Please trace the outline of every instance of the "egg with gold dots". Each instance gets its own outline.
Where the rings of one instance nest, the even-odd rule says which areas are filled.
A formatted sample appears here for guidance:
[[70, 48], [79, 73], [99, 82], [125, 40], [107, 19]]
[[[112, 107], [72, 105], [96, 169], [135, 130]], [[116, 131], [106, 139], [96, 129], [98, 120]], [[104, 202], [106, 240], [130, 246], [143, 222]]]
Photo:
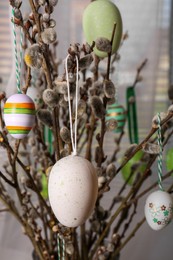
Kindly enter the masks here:
[[115, 119], [117, 122], [118, 123], [117, 128], [116, 127], [113, 131], [116, 133], [121, 133], [123, 130], [125, 125], [126, 119], [126, 112], [123, 106], [117, 103], [112, 104], [107, 106], [106, 116], [106, 120]]

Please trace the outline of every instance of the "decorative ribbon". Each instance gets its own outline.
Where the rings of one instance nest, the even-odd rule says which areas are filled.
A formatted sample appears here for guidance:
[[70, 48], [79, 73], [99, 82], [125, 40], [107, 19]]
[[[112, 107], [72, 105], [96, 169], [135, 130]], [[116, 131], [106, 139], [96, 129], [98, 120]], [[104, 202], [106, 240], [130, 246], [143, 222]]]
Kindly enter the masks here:
[[163, 190], [162, 181], [162, 160], [163, 162], [162, 153], [162, 146], [163, 148], [162, 141], [161, 126], [161, 120], [160, 113], [158, 113], [158, 144], [160, 148], [160, 151], [158, 155], [158, 183], [160, 190]]
[[20, 36], [20, 51], [19, 60], [18, 57], [17, 43], [16, 36], [16, 26], [14, 20], [15, 22], [15, 12], [13, 7], [12, 10], [13, 22], [12, 20], [13, 27], [13, 31], [14, 43], [15, 59], [16, 75], [17, 89], [18, 93], [21, 93], [20, 82], [21, 71], [22, 59], [22, 50], [23, 36], [22, 31], [21, 29]]
[[[57, 238], [57, 242], [58, 256], [58, 260], [65, 260], [65, 239], [62, 239], [58, 233]], [[61, 256], [61, 244], [60, 246], [61, 242], [62, 240], [62, 259]]]
[[138, 124], [137, 117], [136, 100], [136, 96], [134, 87], [128, 87], [126, 91], [126, 95], [127, 109], [128, 129], [130, 142], [131, 144], [134, 143], [138, 144], [139, 141], [138, 136]]
[[48, 150], [51, 155], [53, 152], [53, 143], [52, 145], [53, 141], [53, 138], [52, 131], [49, 127], [45, 126], [44, 127], [44, 139], [46, 143], [47, 147], [48, 145]]
[[77, 73], [76, 74], [76, 96], [75, 113], [74, 131], [74, 138], [73, 135], [73, 127], [72, 116], [72, 112], [70, 98], [70, 89], [69, 82], [68, 69], [67, 62], [68, 64], [68, 59], [70, 55], [69, 54], [66, 58], [65, 62], [66, 78], [67, 82], [68, 98], [69, 113], [70, 125], [71, 140], [72, 144], [73, 151], [73, 155], [76, 155], [77, 153], [77, 120], [78, 102], [78, 98], [79, 86], [78, 77], [79, 65], [78, 58], [79, 57], [75, 56], [76, 60]]

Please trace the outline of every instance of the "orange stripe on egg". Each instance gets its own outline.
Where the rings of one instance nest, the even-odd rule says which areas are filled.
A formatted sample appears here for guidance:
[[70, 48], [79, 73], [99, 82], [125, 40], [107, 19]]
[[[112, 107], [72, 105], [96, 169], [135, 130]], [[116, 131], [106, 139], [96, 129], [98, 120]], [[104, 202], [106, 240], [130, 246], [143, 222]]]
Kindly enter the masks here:
[[27, 127], [23, 126], [25, 127], [19, 126], [6, 126], [8, 130], [31, 130], [32, 127]]
[[4, 108], [26, 108], [35, 109], [35, 107], [34, 103], [7, 103], [9, 102], [5, 103]]

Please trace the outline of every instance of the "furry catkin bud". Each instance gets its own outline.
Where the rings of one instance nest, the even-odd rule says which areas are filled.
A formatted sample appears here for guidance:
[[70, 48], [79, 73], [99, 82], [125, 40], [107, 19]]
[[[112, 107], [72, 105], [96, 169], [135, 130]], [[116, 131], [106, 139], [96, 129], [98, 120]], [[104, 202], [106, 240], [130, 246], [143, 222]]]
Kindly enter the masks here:
[[[154, 128], [158, 128], [158, 115], [155, 115], [152, 120], [152, 127]], [[161, 122], [167, 115], [167, 114], [163, 112], [161, 112], [160, 115]]]
[[112, 178], [116, 175], [117, 170], [115, 165], [112, 163], [108, 165], [106, 171], [106, 175]]
[[38, 0], [38, 4], [40, 5], [44, 5], [46, 2], [46, 0]]
[[49, 44], [53, 43], [56, 39], [57, 35], [56, 37], [56, 30], [55, 32], [54, 28], [46, 28], [41, 34], [42, 39], [45, 44]]
[[24, 57], [25, 62], [27, 65], [28, 66], [32, 68], [37, 68], [37, 69], [41, 68], [43, 60], [43, 56], [42, 55], [41, 50], [38, 44], [33, 44], [33, 45], [26, 49]]
[[58, 0], [49, 0], [49, 5], [53, 6], [57, 6], [56, 5], [58, 2]]
[[15, 8], [14, 11], [15, 20], [16, 18], [18, 21], [22, 19], [22, 14], [20, 10], [21, 9]]
[[103, 84], [105, 96], [108, 98], [112, 98], [115, 97], [115, 93], [116, 93], [114, 84], [113, 83], [111, 80], [104, 80], [104, 86]]
[[98, 50], [101, 51], [109, 53], [112, 51], [112, 47], [110, 42], [107, 38], [101, 37], [100, 37], [96, 39], [95, 44]]
[[46, 104], [50, 107], [52, 108], [58, 105], [59, 97], [59, 96], [54, 90], [50, 89], [46, 89], [45, 91], [44, 89], [43, 95], [43, 99]]
[[56, 25], [56, 21], [54, 19], [50, 19], [49, 23], [49, 27], [52, 28], [54, 28]]
[[60, 230], [59, 229], [58, 225], [54, 225], [52, 228], [52, 230], [55, 234], [56, 233]]
[[22, 3], [22, 1], [20, 0], [10, 0], [10, 4], [11, 6], [16, 8], [20, 8], [20, 7]]
[[170, 105], [168, 109], [168, 113], [173, 113], [173, 104], [171, 105]]
[[98, 176], [98, 187], [101, 188], [106, 181], [106, 178], [104, 176], [100, 176], [99, 178]]
[[112, 131], [118, 127], [118, 122], [114, 119], [109, 119], [111, 120], [107, 120], [106, 123], [106, 130], [108, 131]]
[[69, 83], [74, 83], [76, 80], [76, 74], [71, 72], [68, 73]]
[[66, 245], [66, 248], [65, 249], [67, 254], [69, 255], [73, 255], [74, 253], [74, 247], [72, 243], [70, 242], [69, 241]]
[[115, 97], [112, 98], [107, 101], [108, 106], [109, 105], [113, 105], [111, 104], [117, 103], [117, 101]]
[[44, 29], [49, 28], [49, 26], [48, 22], [43, 22], [42, 24]]
[[50, 19], [50, 14], [46, 13], [44, 13], [43, 16], [43, 20], [44, 22], [48, 22]]
[[79, 62], [79, 67], [82, 71], [83, 70], [89, 67], [91, 64], [93, 60], [93, 58], [92, 54], [87, 54], [87, 55], [80, 59]]
[[68, 102], [67, 104], [67, 100], [66, 102], [63, 96], [61, 96], [59, 102], [59, 106], [66, 108], [67, 108]]
[[[79, 44], [77, 43], [73, 43], [75, 44], [70, 44], [70, 46], [69, 50], [68, 50], [70, 54], [77, 55], [79, 54]], [[69, 58], [69, 60], [70, 60], [70, 59]]]
[[145, 143], [143, 146], [142, 150], [147, 153], [152, 154], [159, 154], [161, 151], [160, 146], [156, 144], [152, 143]]
[[4, 91], [0, 91], [0, 101], [6, 97], [6, 95]]
[[78, 113], [78, 118], [81, 118], [85, 112], [86, 110], [86, 102], [85, 101], [81, 99], [78, 103], [78, 110], [77, 115]]
[[125, 152], [124, 157], [127, 157], [136, 149], [137, 145], [137, 144], [131, 144]]
[[109, 242], [107, 246], [107, 251], [110, 252], [114, 252], [115, 250], [115, 245], [114, 244]]
[[69, 155], [69, 153], [67, 149], [64, 149], [60, 151], [60, 154], [61, 158], [65, 157]]
[[57, 93], [62, 94], [67, 94], [67, 82], [65, 81], [58, 81], [58, 80], [57, 78], [54, 82], [54, 87], [55, 85], [54, 89]]
[[94, 97], [91, 97], [91, 101], [90, 101], [92, 109], [96, 117], [100, 118], [101, 119], [105, 116], [106, 112], [102, 102], [100, 98], [96, 96], [92, 96]]
[[93, 50], [89, 44], [87, 43], [83, 45], [83, 48], [86, 54], [87, 53], [88, 54], [92, 52]]
[[38, 109], [37, 115], [38, 119], [45, 125], [47, 125], [50, 129], [53, 125], [53, 121], [52, 116], [50, 112], [51, 111], [49, 111], [45, 109], [40, 109], [39, 111]]
[[102, 96], [104, 94], [103, 90], [103, 86], [102, 82], [98, 81], [94, 82], [91, 88], [89, 88], [90, 95], [92, 96], [96, 95], [97, 96]]
[[66, 143], [71, 143], [70, 131], [69, 130], [67, 127], [62, 127], [60, 131], [60, 135], [62, 140]]

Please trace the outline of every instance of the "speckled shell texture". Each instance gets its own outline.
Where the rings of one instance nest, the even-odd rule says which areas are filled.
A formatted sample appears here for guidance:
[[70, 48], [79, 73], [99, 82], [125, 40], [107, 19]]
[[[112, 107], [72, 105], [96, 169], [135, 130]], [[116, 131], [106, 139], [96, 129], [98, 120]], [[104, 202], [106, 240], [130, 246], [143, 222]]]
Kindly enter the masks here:
[[162, 229], [169, 224], [173, 216], [173, 200], [172, 196], [168, 193], [160, 190], [154, 192], [149, 195], [146, 201], [145, 208], [145, 213], [146, 219], [150, 227], [154, 230], [160, 230]]
[[33, 126], [35, 122], [35, 107], [34, 103], [31, 98], [24, 94], [14, 94], [8, 98], [4, 106], [4, 119], [6, 127], [11, 136], [12, 136], [17, 139], [21, 139], [27, 136], [28, 132], [29, 133]]
[[50, 173], [48, 184], [48, 188], [49, 200], [53, 211], [60, 223], [68, 227], [76, 227], [84, 223], [93, 211], [97, 197], [98, 191], [98, 182], [96, 173], [95, 169], [91, 163], [87, 160], [81, 157], [77, 156], [70, 155], [58, 161], [53, 167]]
[[[114, 53], [118, 50], [122, 36], [122, 22], [121, 15], [118, 8], [117, 8], [115, 4], [110, 1], [106, 0], [98, 0], [90, 3], [86, 8], [83, 15], [83, 29], [86, 40], [89, 44], [90, 44], [98, 38], [101, 37], [108, 38], [106, 39], [111, 40], [114, 24], [115, 22], [116, 24], [116, 29], [112, 47], [112, 53]], [[94, 47], [94, 51], [97, 56], [102, 57], [102, 58], [107, 56], [107, 53], [100, 51], [95, 48]]]

